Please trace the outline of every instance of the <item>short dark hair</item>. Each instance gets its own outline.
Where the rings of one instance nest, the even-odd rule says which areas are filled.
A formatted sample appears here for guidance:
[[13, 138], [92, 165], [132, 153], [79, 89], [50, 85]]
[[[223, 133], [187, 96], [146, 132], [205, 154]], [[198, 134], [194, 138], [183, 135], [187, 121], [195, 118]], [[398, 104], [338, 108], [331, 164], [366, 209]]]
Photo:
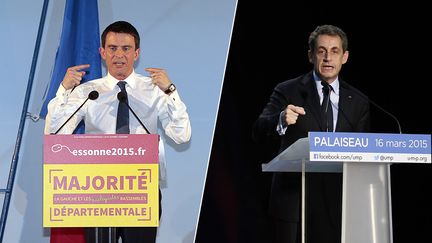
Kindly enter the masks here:
[[106, 27], [101, 36], [101, 39], [102, 47], [105, 47], [106, 39], [106, 37], [109, 32], [120, 33], [124, 33], [129, 34], [133, 36], [135, 41], [135, 47], [137, 50], [140, 46], [140, 39], [139, 34], [135, 27], [131, 24], [129, 22], [123, 21], [117, 21], [113, 23]]
[[315, 51], [317, 40], [320, 35], [338, 36], [342, 39], [342, 44], [343, 52], [347, 51], [348, 47], [348, 40], [347, 36], [343, 30], [338, 27], [331, 25], [323, 25], [316, 27], [316, 29], [310, 34], [308, 44], [309, 42], [309, 49], [313, 52]]

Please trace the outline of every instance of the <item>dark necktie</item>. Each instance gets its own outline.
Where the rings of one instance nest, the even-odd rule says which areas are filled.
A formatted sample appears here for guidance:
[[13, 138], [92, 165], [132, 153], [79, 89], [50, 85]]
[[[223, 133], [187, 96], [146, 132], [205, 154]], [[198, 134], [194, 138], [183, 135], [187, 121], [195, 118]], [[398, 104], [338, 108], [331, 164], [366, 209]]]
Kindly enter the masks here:
[[119, 102], [117, 115], [116, 126], [116, 133], [119, 134], [128, 134], [130, 133], [129, 126], [129, 115], [128, 102], [127, 93], [125, 88], [126, 82], [124, 81], [119, 81], [117, 84], [125, 95], [126, 98], [124, 102]]
[[323, 114], [323, 122], [327, 132], [333, 132], [333, 115], [331, 102], [330, 97], [330, 92], [334, 90], [333, 89], [332, 86], [327, 83], [322, 81], [321, 83], [323, 87], [323, 92], [324, 96], [323, 101], [321, 105], [321, 109]]

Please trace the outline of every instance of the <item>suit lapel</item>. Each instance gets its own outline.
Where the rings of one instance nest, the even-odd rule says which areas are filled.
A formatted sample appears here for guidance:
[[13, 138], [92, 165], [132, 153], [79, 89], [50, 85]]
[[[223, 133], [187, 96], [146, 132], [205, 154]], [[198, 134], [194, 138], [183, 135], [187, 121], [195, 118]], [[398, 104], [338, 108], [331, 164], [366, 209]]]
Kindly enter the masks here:
[[322, 115], [320, 104], [319, 97], [314, 79], [313, 78], [312, 72], [311, 72], [304, 76], [304, 77], [301, 81], [302, 86], [301, 89], [302, 94], [304, 94], [306, 104], [310, 109], [316, 123], [320, 128], [320, 130], [324, 131], [321, 117]]
[[[352, 114], [351, 110], [353, 110], [353, 95], [351, 90], [347, 88], [346, 84], [341, 80], [340, 81], [339, 100], [338, 115], [337, 122], [336, 131], [346, 130], [346, 126], [348, 125], [350, 130], [354, 129], [354, 128], [351, 121], [352, 121], [351, 114]], [[345, 129], [341, 128], [345, 127]]]

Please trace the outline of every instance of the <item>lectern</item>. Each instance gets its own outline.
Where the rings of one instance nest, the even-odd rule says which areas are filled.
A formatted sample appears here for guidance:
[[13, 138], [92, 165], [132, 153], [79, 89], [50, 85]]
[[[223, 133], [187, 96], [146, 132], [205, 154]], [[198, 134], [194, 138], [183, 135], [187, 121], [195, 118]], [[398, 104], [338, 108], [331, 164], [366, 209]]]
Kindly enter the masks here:
[[95, 242], [103, 242], [100, 226], [109, 228], [109, 233], [105, 233], [110, 242], [116, 242], [115, 227], [159, 227], [159, 155], [158, 151], [159, 135], [155, 134], [74, 134], [72, 135], [45, 135], [44, 141], [43, 222], [43, 227], [89, 227], [96, 228]]
[[302, 172], [302, 242], [305, 242], [305, 174], [317, 172], [334, 172], [343, 173], [342, 216], [341, 243], [360, 243], [369, 242], [392, 243], [392, 227], [390, 169], [391, 163], [431, 163], [431, 134], [391, 134], [369, 133], [340, 133], [310, 132], [308, 137], [300, 139], [285, 150], [268, 163], [262, 165], [262, 171], [267, 172]]

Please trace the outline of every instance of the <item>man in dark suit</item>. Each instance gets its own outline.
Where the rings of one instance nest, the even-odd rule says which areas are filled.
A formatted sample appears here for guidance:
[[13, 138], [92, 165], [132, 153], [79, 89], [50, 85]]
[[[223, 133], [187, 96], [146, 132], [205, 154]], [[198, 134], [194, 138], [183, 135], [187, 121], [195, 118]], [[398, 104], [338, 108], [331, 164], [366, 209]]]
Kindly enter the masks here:
[[[253, 134], [256, 141], [276, 136], [280, 138], [281, 144], [279, 151], [280, 153], [300, 138], [307, 137], [309, 131], [348, 132], [369, 132], [369, 104], [366, 96], [342, 80], [339, 76], [342, 65], [347, 62], [349, 54], [347, 36], [340, 28], [330, 25], [323, 25], [316, 28], [309, 36], [309, 49], [308, 54], [309, 60], [313, 65], [313, 71], [296, 78], [277, 84], [266, 106], [255, 123]], [[341, 192], [342, 179], [341, 174], [329, 173], [308, 173], [306, 179], [307, 186], [306, 191], [307, 202], [306, 227], [306, 237], [308, 243], [318, 242], [323, 243], [329, 242], [334, 243], [341, 242]], [[293, 243], [301, 242], [301, 173], [288, 173], [274, 173], [269, 204], [271, 217], [274, 221], [275, 237], [274, 242]], [[330, 105], [322, 109], [322, 103]], [[326, 89], [331, 94], [325, 95]]]

